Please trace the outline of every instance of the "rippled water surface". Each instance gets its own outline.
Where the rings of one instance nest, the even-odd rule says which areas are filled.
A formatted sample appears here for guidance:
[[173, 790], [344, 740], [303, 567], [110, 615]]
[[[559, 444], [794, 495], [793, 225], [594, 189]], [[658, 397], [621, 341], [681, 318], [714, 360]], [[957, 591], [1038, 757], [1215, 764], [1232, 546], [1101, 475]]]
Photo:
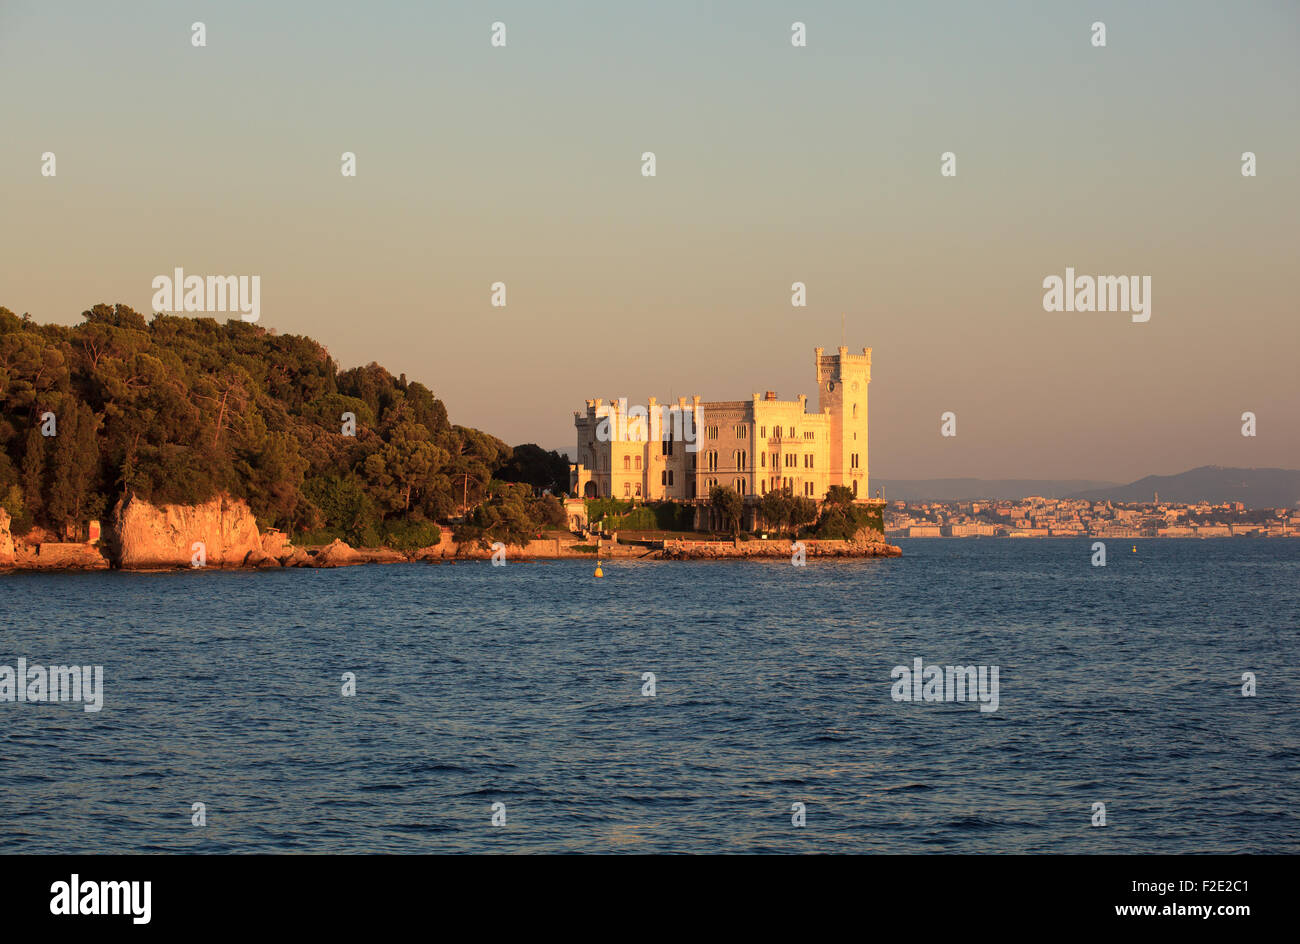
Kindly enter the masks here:
[[[1220, 540], [1110, 541], [1108, 567], [1090, 567], [1089, 540], [922, 540], [905, 542], [903, 559], [851, 562], [608, 563], [600, 581], [586, 562], [371, 566], [321, 572], [0, 575], [0, 662], [103, 664], [106, 702], [98, 714], [67, 704], [0, 703], [0, 852], [662, 852], [1300, 852], [1300, 540]], [[893, 702], [890, 670], [919, 656], [928, 663], [1000, 666], [1000, 708], [991, 714], [967, 704]], [[1241, 697], [1244, 671], [1258, 674], [1258, 696]], [[356, 672], [357, 697], [341, 697], [341, 674]], [[1093, 803], [1106, 803], [1108, 826], [1090, 827]], [[207, 827], [191, 826], [192, 803], [206, 804]], [[806, 804], [806, 827], [791, 826], [793, 802]], [[642, 696], [644, 672], [656, 674], [656, 697]], [[491, 825], [493, 803], [505, 803], [506, 826]]]

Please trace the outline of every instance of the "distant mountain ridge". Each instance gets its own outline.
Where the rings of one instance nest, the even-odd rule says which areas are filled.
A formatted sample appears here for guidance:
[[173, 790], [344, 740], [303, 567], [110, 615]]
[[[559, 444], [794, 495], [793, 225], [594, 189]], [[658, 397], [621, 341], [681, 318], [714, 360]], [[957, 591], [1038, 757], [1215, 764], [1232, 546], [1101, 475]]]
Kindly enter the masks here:
[[966, 501], [976, 499], [1018, 499], [1033, 495], [1051, 498], [1059, 498], [1082, 490], [1118, 487], [1119, 483], [1093, 480], [1066, 480], [947, 478], [910, 480], [896, 480], [871, 477], [869, 481], [871, 497], [876, 497], [877, 489], [883, 486], [885, 499], [911, 501]]
[[1250, 508], [1293, 507], [1300, 503], [1300, 470], [1270, 468], [1256, 469], [1203, 466], [1179, 474], [1162, 476], [1156, 475], [1148, 476], [1126, 485], [1094, 488], [1079, 491], [1067, 497], [1129, 502], [1150, 502], [1157, 492], [1162, 501], [1189, 503], [1204, 501], [1212, 503], [1241, 502]]
[[1035, 496], [1050, 498], [1080, 498], [1097, 501], [1151, 502], [1157, 492], [1162, 501], [1185, 503], [1209, 502], [1214, 504], [1238, 501], [1251, 508], [1294, 507], [1300, 503], [1300, 470], [1268, 468], [1256, 469], [1204, 466], [1174, 475], [1152, 475], [1127, 484], [1101, 481], [1069, 480], [948, 478], [895, 480], [871, 477], [870, 484], [872, 498], [883, 485], [885, 498], [892, 500], [931, 501], [1009, 500]]

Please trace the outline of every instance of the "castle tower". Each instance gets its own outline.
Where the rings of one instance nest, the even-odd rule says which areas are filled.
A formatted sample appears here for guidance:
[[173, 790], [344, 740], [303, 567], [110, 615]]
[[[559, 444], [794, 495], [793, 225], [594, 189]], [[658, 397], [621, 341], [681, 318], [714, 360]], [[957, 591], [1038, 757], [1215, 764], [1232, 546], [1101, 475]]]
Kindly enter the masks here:
[[842, 485], [850, 488], [858, 499], [868, 499], [868, 390], [871, 368], [871, 348], [862, 348], [863, 354], [848, 354], [848, 347], [840, 346], [835, 354], [826, 355], [823, 348], [815, 348], [815, 362], [819, 395], [818, 400], [819, 410], [830, 416], [830, 485]]

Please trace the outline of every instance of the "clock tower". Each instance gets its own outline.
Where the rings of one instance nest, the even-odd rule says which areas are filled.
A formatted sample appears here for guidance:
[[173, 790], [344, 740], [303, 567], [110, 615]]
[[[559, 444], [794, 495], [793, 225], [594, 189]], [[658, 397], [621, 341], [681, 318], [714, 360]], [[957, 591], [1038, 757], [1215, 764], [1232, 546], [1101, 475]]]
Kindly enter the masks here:
[[871, 348], [862, 348], [862, 354], [849, 354], [846, 347], [840, 346], [835, 354], [826, 355], [823, 348], [815, 348], [815, 362], [819, 395], [818, 406], [820, 411], [829, 416], [829, 435], [830, 485], [841, 485], [852, 489], [855, 499], [868, 499], [868, 388], [871, 370]]

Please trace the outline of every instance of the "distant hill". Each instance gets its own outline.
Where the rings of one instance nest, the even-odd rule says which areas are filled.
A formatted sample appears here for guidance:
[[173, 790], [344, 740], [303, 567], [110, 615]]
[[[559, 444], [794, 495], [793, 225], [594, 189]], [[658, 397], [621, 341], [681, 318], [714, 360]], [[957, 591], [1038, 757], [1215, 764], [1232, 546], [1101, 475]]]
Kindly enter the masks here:
[[954, 501], [978, 499], [1017, 499], [1033, 495], [1051, 498], [1060, 498], [1082, 490], [1119, 487], [1118, 483], [1092, 480], [1051, 480], [1017, 479], [988, 480], [973, 478], [951, 478], [912, 480], [894, 480], [871, 477], [870, 482], [871, 497], [875, 497], [878, 488], [883, 486], [885, 498], [892, 500], [917, 501]]
[[1082, 489], [1068, 496], [1093, 500], [1149, 502], [1157, 491], [1161, 500], [1185, 503], [1204, 501], [1215, 503], [1238, 501], [1251, 508], [1292, 507], [1300, 503], [1300, 470], [1228, 468], [1213, 466], [1204, 466], [1175, 475], [1163, 476], [1148, 476], [1126, 485]]
[[15, 536], [38, 531], [66, 535], [107, 517], [127, 495], [157, 504], [200, 505], [222, 496], [246, 500], [261, 527], [276, 527], [307, 545], [341, 538], [354, 546], [422, 547], [440, 541], [440, 523], [458, 519], [455, 540], [490, 537], [519, 544], [542, 529], [567, 524], [559, 503], [534, 496], [534, 487], [568, 487], [568, 465], [526, 445], [516, 449], [485, 432], [451, 423], [444, 404], [426, 387], [377, 364], [341, 371], [322, 345], [307, 337], [275, 333], [243, 320], [156, 314], [150, 319], [126, 306], [97, 304], [75, 326], [43, 325], [0, 306], [0, 509]]

